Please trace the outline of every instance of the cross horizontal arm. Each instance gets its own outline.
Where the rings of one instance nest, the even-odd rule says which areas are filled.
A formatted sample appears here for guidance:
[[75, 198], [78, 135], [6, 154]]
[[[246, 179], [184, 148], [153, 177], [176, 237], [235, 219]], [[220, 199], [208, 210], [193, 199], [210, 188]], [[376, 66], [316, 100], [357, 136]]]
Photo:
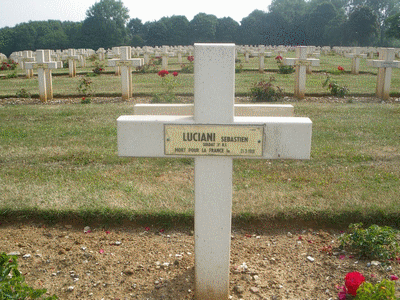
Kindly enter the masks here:
[[[289, 117], [294, 115], [294, 109], [293, 105], [287, 104], [235, 104], [235, 116], [262, 116]], [[194, 104], [136, 104], [134, 107], [134, 115], [177, 115], [186, 116], [194, 114]]]
[[110, 59], [108, 62], [108, 66], [113, 67], [120, 66], [135, 67], [142, 66], [143, 64], [143, 59], [141, 58], [137, 58], [135, 59], [122, 60], [118, 59]]
[[[279, 117], [234, 117], [234, 123], [229, 125], [263, 126], [264, 135], [262, 149], [262, 156], [258, 157], [242, 156], [231, 156], [235, 158], [281, 159], [310, 159], [312, 123], [309, 118]], [[122, 116], [117, 119], [118, 141], [118, 150], [120, 156], [144, 157], [184, 157], [181, 155], [166, 155], [164, 141], [164, 125], [201, 125], [195, 123], [194, 118], [190, 116]]]
[[368, 60], [367, 63], [368, 66], [380, 68], [400, 68], [400, 61], [393, 61], [375, 60]]
[[[26, 62], [25, 67], [26, 65], [26, 69], [33, 69], [37, 68], [48, 69], [55, 69], [59, 67], [59, 66], [58, 62], [52, 61], [54, 62], [37, 63], [39, 62]], [[62, 65], [61, 66], [62, 68]]]
[[284, 58], [283, 61], [284, 65], [293, 66], [307, 66], [316, 67], [320, 66], [320, 63], [319, 59], [308, 58], [308, 59], [290, 58]]

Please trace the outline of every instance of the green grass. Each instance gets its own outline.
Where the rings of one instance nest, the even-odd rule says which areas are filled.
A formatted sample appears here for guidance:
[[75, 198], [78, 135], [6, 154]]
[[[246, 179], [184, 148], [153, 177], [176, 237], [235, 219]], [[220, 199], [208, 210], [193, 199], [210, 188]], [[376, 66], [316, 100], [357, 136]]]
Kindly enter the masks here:
[[[375, 94], [377, 68], [367, 67], [365, 59], [361, 59], [359, 76], [350, 74], [351, 66], [351, 59], [339, 56], [326, 56], [322, 55], [320, 59], [320, 67], [313, 68], [315, 72], [307, 75], [306, 94], [312, 94], [323, 95], [328, 93], [327, 89], [322, 86], [326, 71], [336, 70], [339, 65], [345, 68], [345, 74], [331, 76], [340, 85], [344, 85], [348, 87], [351, 95], [366, 94], [371, 96]], [[262, 79], [268, 79], [272, 76], [276, 79], [275, 84], [283, 89], [285, 93], [289, 95], [293, 94], [295, 80], [293, 74], [286, 75], [277, 73], [278, 67], [274, 57], [265, 58], [265, 67], [267, 71], [263, 74], [258, 73], [258, 58], [251, 58], [249, 63], [244, 63], [244, 56], [239, 56], [241, 61], [237, 65], [242, 64], [244, 69], [242, 73], [236, 74], [236, 94], [241, 95], [248, 94], [252, 85]], [[18, 91], [24, 88], [35, 97], [38, 97], [38, 85], [37, 78], [25, 79], [23, 70], [18, 69], [19, 78], [0, 79], [0, 97], [14, 97]], [[113, 96], [121, 94], [121, 81], [119, 77], [113, 75], [113, 68], [105, 67], [106, 74], [92, 78], [95, 95], [103, 95]], [[78, 85], [79, 77], [73, 78], [68, 78], [68, 69], [53, 70], [54, 75], [62, 75], [53, 77], [53, 89], [55, 97], [70, 96], [79, 96]], [[144, 74], [135, 73], [132, 78], [134, 95], [151, 95], [160, 91], [161, 86], [159, 77], [156, 73]], [[193, 95], [194, 86], [193, 74], [182, 74], [178, 77], [179, 85], [175, 90], [176, 94]], [[392, 69], [391, 93], [400, 94], [400, 69]], [[171, 58], [169, 62], [169, 71], [180, 71], [181, 67], [176, 58]], [[88, 62], [88, 66], [84, 68], [77, 68], [82, 76], [93, 69], [93, 62]], [[14, 71], [0, 72], [0, 75], [8, 75]], [[284, 57], [293, 57], [295, 53], [291, 52]]]
[[[117, 154], [116, 120], [119, 115], [132, 113], [131, 103], [103, 103], [105, 104], [26, 105], [0, 106], [0, 219], [18, 217], [28, 218], [37, 217], [49, 220], [74, 217], [92, 219], [97, 217], [115, 220], [125, 219], [136, 220], [162, 219], [167, 222], [192, 220], [194, 206], [193, 159], [120, 158]], [[334, 223], [362, 221], [400, 223], [400, 141], [399, 137], [400, 119], [400, 107], [395, 104], [329, 104], [300, 102], [295, 105], [296, 116], [309, 116], [313, 122], [312, 158], [308, 161], [250, 160], [234, 160], [234, 174], [233, 215], [236, 220], [264, 218], [273, 219], [294, 219], [304, 221], [318, 220], [324, 223]]]

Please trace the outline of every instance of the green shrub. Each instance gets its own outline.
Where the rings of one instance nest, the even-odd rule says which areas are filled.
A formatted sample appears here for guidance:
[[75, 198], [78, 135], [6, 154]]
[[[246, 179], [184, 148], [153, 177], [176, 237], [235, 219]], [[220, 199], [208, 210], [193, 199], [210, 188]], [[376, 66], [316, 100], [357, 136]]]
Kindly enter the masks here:
[[243, 71], [243, 65], [241, 64], [237, 65], [235, 67], [235, 73], [242, 73]]
[[30, 100], [31, 96], [31, 93], [26, 90], [26, 89], [23, 88], [21, 89], [20, 90], [16, 92], [16, 96], [19, 98], [29, 98]]
[[14, 73], [7, 74], [5, 78], [8, 79], [15, 78], [19, 77], [18, 76], [16, 72], [12, 72]]
[[50, 300], [55, 299], [59, 299], [55, 295], [48, 297], [43, 298], [42, 296], [48, 291], [45, 289], [38, 289], [36, 290], [29, 286], [24, 282], [25, 278], [21, 274], [18, 269], [17, 258], [16, 256], [9, 256], [5, 253], [3, 251], [0, 255], [0, 300], [12, 300], [35, 299]]
[[148, 63], [144, 64], [141, 66], [136, 67], [136, 72], [145, 74], [146, 73], [153, 73], [157, 71], [157, 68], [154, 62], [154, 59], [151, 59]]
[[292, 66], [284, 65], [279, 65], [278, 68], [279, 68], [278, 73], [283, 74], [290, 74], [294, 72], [295, 72], [295, 70]]
[[101, 63], [96, 61], [94, 64], [94, 69], [92, 70], [93, 74], [99, 75], [103, 73], [105, 69], [104, 70], [104, 65]]
[[354, 300], [396, 300], [395, 293], [395, 286], [394, 282], [385, 279], [380, 282], [374, 285], [368, 282], [364, 282], [357, 290], [357, 295]]
[[342, 247], [347, 247], [356, 252], [363, 258], [387, 260], [390, 259], [395, 259], [400, 252], [399, 239], [399, 231], [387, 226], [381, 227], [377, 225], [372, 225], [366, 229], [362, 228], [363, 223], [349, 224], [350, 233], [344, 235], [340, 238]]
[[79, 92], [83, 93], [86, 97], [90, 97], [94, 92], [92, 84], [93, 83], [92, 80], [86, 77], [81, 77], [79, 81], [78, 90]]
[[277, 86], [275, 86], [271, 83], [275, 80], [272, 76], [268, 82], [264, 80], [262, 80], [254, 84], [255, 85], [251, 88], [250, 93], [251, 97], [254, 102], [272, 102], [277, 101], [283, 97], [283, 92], [281, 88]]
[[349, 89], [345, 86], [340, 86], [336, 81], [332, 80], [330, 76], [328, 74], [327, 77], [325, 81], [323, 82], [322, 86], [324, 87], [328, 86], [328, 89], [332, 95], [339, 97], [343, 97], [349, 93]]

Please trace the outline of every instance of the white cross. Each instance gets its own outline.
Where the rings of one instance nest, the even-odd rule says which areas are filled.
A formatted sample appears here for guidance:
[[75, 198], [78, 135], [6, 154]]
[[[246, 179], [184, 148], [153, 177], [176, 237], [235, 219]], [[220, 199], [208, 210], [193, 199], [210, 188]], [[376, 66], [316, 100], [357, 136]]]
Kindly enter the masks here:
[[362, 47], [355, 47], [353, 53], [345, 53], [345, 57], [353, 58], [352, 59], [352, 66], [351, 73], [354, 74], [359, 74], [360, 57], [361, 58], [367, 58], [367, 55], [365, 54], [361, 54]]
[[26, 69], [33, 69], [37, 67], [38, 71], [39, 93], [41, 102], [46, 102], [49, 98], [49, 100], [53, 99], [52, 80], [51, 69], [62, 68], [62, 62], [50, 61], [50, 50], [36, 50], [36, 62], [25, 62]]
[[394, 61], [394, 48], [379, 48], [379, 60], [368, 60], [367, 63], [370, 66], [379, 68], [378, 69], [377, 84], [376, 89], [376, 93], [377, 97], [384, 99], [388, 99], [390, 90], [391, 80], [392, 68], [400, 68], [400, 61]]
[[273, 53], [269, 52], [265, 52], [265, 50], [266, 50], [264, 45], [260, 45], [258, 49], [250, 54], [252, 57], [257, 56], [259, 59], [259, 72], [262, 73], [264, 72], [265, 66], [265, 57], [271, 57]]
[[98, 55], [100, 61], [104, 61], [105, 60], [105, 56], [106, 52], [104, 48], [99, 48], [96, 52]]
[[132, 97], [133, 88], [132, 87], [132, 67], [143, 66], [143, 59], [141, 58], [131, 59], [131, 46], [125, 46], [120, 48], [121, 54], [119, 59], [110, 59], [108, 62], [108, 66], [115, 67], [119, 67], [121, 70], [122, 94], [122, 99], [127, 100]]
[[229, 299], [229, 264], [231, 229], [232, 183], [232, 163], [234, 158], [276, 159], [280, 158], [297, 159], [310, 159], [312, 121], [307, 118], [281, 117], [234, 117], [235, 59], [235, 44], [195, 44], [195, 85], [194, 116], [137, 115], [131, 116], [120, 116], [117, 121], [118, 152], [120, 156], [149, 157], [195, 157], [195, 294], [197, 300], [214, 300]]
[[296, 98], [302, 99], [305, 97], [306, 75], [306, 67], [309, 66], [313, 67], [314, 66], [319, 66], [319, 59], [307, 58], [307, 46], [300, 46], [296, 48], [296, 58], [284, 58], [283, 61], [284, 65], [295, 66], [295, 85], [294, 94]]
[[69, 74], [70, 77], [76, 77], [76, 70], [77, 64], [76, 62], [80, 59], [80, 55], [78, 55], [76, 54], [76, 50], [71, 48], [67, 50], [67, 55], [64, 55], [63, 58], [68, 60]]
[[34, 62], [35, 60], [33, 56], [33, 51], [27, 50], [29, 51], [23, 51], [22, 56], [22, 58], [20, 58], [21, 63], [21, 67], [26, 70], [26, 77], [29, 78], [33, 77], [33, 69], [27, 69], [25, 64], [27, 63], [25, 62]]

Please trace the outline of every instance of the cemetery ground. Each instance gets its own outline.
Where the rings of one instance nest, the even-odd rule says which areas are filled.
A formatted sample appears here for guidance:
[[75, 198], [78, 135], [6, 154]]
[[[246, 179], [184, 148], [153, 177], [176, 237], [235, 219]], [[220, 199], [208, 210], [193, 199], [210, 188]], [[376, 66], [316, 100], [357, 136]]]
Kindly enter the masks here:
[[[116, 119], [121, 115], [133, 113], [133, 103], [150, 103], [152, 93], [157, 91], [159, 78], [154, 73], [133, 75], [134, 90], [142, 92], [129, 101], [120, 101], [120, 79], [110, 74], [93, 77], [96, 93], [91, 104], [81, 105], [77, 79], [54, 75], [54, 100], [43, 104], [37, 99], [15, 98], [17, 91], [24, 87], [35, 97], [38, 82], [21, 78], [0, 79], [0, 237], [0, 251], [19, 253], [20, 268], [28, 283], [36, 288], [43, 288], [63, 299], [191, 299], [194, 293], [193, 182], [193, 159], [122, 158], [117, 156]], [[230, 295], [235, 299], [336, 299], [338, 290], [348, 272], [359, 271], [372, 283], [400, 273], [399, 261], [382, 261], [378, 264], [339, 249], [339, 235], [352, 223], [389, 225], [398, 228], [400, 217], [400, 108], [398, 98], [383, 102], [373, 96], [376, 80], [374, 69], [360, 75], [338, 75], [337, 79], [348, 85], [353, 95], [343, 98], [306, 96], [301, 102], [287, 96], [282, 102], [295, 105], [295, 115], [309, 117], [313, 122], [311, 161], [234, 160], [233, 222], [230, 275]], [[265, 74], [249, 71], [237, 74], [237, 95], [246, 94], [253, 83], [262, 77], [274, 76], [277, 84], [290, 93], [294, 83], [292, 75]], [[177, 90], [179, 102], [193, 102], [193, 74], [181, 74], [177, 77], [184, 82]], [[326, 94], [320, 83], [326, 77], [322, 72], [307, 76], [307, 93]], [[400, 84], [398, 70], [393, 70], [392, 93], [398, 93]], [[236, 103], [249, 103], [248, 97], [237, 97]], [[328, 61], [334, 69], [340, 63]], [[270, 67], [277, 68], [271, 57]], [[396, 281], [397, 298], [400, 292]]]

